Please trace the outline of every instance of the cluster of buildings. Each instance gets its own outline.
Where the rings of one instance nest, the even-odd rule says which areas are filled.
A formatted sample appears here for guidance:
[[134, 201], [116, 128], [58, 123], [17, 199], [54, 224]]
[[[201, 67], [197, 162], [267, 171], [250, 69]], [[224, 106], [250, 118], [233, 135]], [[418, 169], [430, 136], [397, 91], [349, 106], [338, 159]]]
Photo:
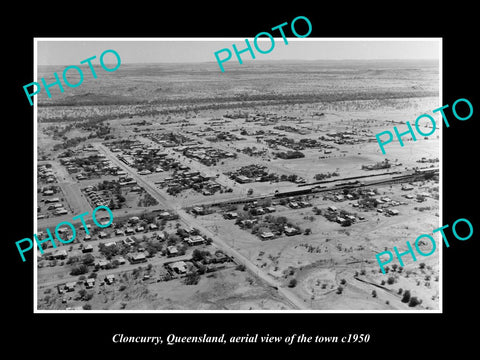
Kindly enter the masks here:
[[64, 166], [70, 174], [76, 174], [75, 176], [77, 180], [85, 180], [94, 177], [98, 177], [104, 175], [117, 175], [119, 176], [125, 173], [121, 169], [110, 162], [110, 160], [106, 159], [106, 155], [94, 151], [94, 153], [81, 156], [65, 157], [60, 158], [60, 163]]
[[[258, 234], [258, 235], [262, 241], [269, 240], [271, 240], [282, 234], [282, 232], [278, 230], [274, 232], [270, 231], [264, 231]], [[301, 234], [301, 233], [300, 229], [286, 225], [284, 225], [282, 230], [285, 235], [290, 236]]]
[[[310, 133], [310, 131], [298, 127], [294, 127], [287, 125], [276, 125], [278, 126], [274, 126], [274, 129], [280, 130], [288, 132], [296, 133], [302, 135], [306, 135]], [[294, 119], [296, 119], [295, 117]]]
[[168, 154], [164, 152], [157, 146], [147, 145], [135, 140], [123, 140], [105, 144], [105, 145], [109, 147], [112, 152], [117, 153], [116, 157], [125, 164], [138, 170], [139, 175], [146, 175], [155, 172], [160, 172], [167, 171], [172, 167], [177, 166], [180, 164], [172, 159], [168, 158]]
[[368, 165], [362, 165], [361, 168], [363, 170], [375, 170], [386, 169], [391, 167], [391, 165], [388, 160], [383, 160], [383, 161]]
[[91, 207], [95, 208], [99, 206], [108, 206], [109, 202], [100, 195], [94, 190], [94, 186], [89, 186], [84, 189], [86, 195], [90, 202], [93, 206]]
[[[262, 240], [268, 240], [276, 238], [282, 235], [291, 236], [301, 234], [301, 230], [295, 226], [282, 221], [277, 221], [276, 217], [268, 216], [262, 217], [262, 215], [268, 215], [277, 211], [275, 205], [259, 205], [256, 201], [245, 205], [243, 208], [244, 211], [248, 211], [249, 217], [242, 219], [236, 211], [228, 211], [223, 214], [223, 217], [228, 220], [236, 220], [234, 223], [243, 229], [252, 229], [256, 225], [263, 231], [253, 232]], [[291, 198], [288, 204], [285, 205], [296, 208], [311, 206], [311, 204], [305, 201]]]
[[195, 260], [184, 260], [171, 262], [164, 265], [165, 267], [173, 277], [184, 275], [191, 272], [200, 273], [204, 273], [213, 272], [225, 268], [225, 263], [230, 262], [232, 260], [220, 250], [217, 250], [213, 255], [208, 252], [202, 254], [201, 259]]
[[252, 182], [258, 182], [273, 181], [278, 179], [278, 175], [271, 173], [267, 172], [267, 166], [260, 165], [256, 164], [252, 164], [250, 165], [244, 166], [234, 171], [225, 174], [237, 182], [242, 184]]
[[145, 135], [153, 141], [162, 146], [166, 148], [174, 147], [184, 145], [186, 146], [195, 145], [199, 143], [193, 139], [188, 137], [183, 134], [172, 132], [163, 133], [160, 134], [156, 133], [149, 134]]
[[343, 144], [352, 145], [360, 143], [366, 142], [367, 137], [357, 134], [357, 132], [353, 131], [345, 131], [341, 132], [335, 132], [327, 133], [327, 136], [323, 136], [319, 139], [326, 141], [330, 141], [336, 144], [342, 145]]
[[[330, 206], [327, 208], [327, 212], [324, 212], [324, 215], [329, 221], [333, 221], [338, 223], [343, 226], [349, 225], [355, 222], [357, 219], [354, 215], [344, 210], [339, 211], [335, 206]], [[359, 215], [358, 220], [364, 220], [364, 216], [360, 216]]]
[[38, 165], [37, 168], [37, 176], [39, 180], [45, 183], [49, 184], [54, 183], [56, 182], [56, 178], [51, 166], [43, 165]]
[[183, 169], [175, 171], [172, 177], [165, 178], [163, 181], [155, 182], [160, 187], [167, 187], [167, 192], [172, 195], [179, 193], [185, 190], [192, 189], [206, 196], [212, 195], [219, 191], [223, 190], [228, 191], [214, 180], [216, 177], [190, 170], [190, 168], [186, 166], [182, 166]]
[[190, 158], [199, 162], [207, 166], [217, 165], [216, 164], [219, 160], [226, 159], [232, 159], [237, 157], [237, 155], [231, 152], [220, 149], [216, 149], [208, 146], [202, 145], [191, 145], [189, 146], [185, 145], [174, 148], [175, 151], [182, 153], [185, 157]]
[[214, 136], [212, 136], [206, 137], [207, 140], [212, 142], [223, 141], [236, 141], [243, 140], [245, 139], [241, 137], [231, 133], [227, 131], [220, 131], [212, 130], [214, 131], [210, 131], [210, 133], [214, 132]]
[[54, 198], [45, 199], [45, 203], [47, 206], [47, 210], [53, 210], [53, 215], [60, 216], [60, 215], [64, 215], [68, 213], [64, 206], [61, 202], [59, 198], [56, 197]]
[[294, 140], [294, 139], [283, 136], [285, 137], [278, 137], [266, 139], [265, 142], [272, 148], [276, 149], [281, 146], [294, 150], [303, 150], [307, 148], [320, 149], [330, 149], [334, 148], [333, 146], [319, 141], [315, 139], [307, 138], [303, 138], [297, 141]]
[[[51, 197], [59, 191], [59, 187], [56, 185], [49, 185], [47, 186], [43, 186], [40, 190], [38, 199], [38, 203], [44, 203], [45, 207], [37, 206], [37, 219], [41, 219], [46, 218], [49, 214], [55, 216], [64, 215], [68, 213], [59, 197]], [[44, 179], [56, 179], [50, 169], [48, 169], [49, 171], [44, 175]]]
[[267, 154], [267, 149], [258, 148], [254, 147], [246, 147], [241, 150], [242, 154], [243, 153], [253, 157], [264, 156]]

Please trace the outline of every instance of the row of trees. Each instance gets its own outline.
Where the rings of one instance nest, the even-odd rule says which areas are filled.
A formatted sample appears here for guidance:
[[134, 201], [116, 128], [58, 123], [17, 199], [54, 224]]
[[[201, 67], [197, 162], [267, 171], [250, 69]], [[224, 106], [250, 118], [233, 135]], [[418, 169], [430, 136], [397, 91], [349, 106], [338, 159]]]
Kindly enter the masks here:
[[289, 151], [285, 152], [279, 152], [273, 153], [273, 155], [279, 158], [284, 159], [290, 159], [301, 158], [305, 157], [304, 153], [303, 153], [299, 151]]
[[336, 170], [336, 172], [328, 173], [321, 173], [314, 175], [314, 179], [318, 181], [332, 177], [339, 176], [339, 174]]

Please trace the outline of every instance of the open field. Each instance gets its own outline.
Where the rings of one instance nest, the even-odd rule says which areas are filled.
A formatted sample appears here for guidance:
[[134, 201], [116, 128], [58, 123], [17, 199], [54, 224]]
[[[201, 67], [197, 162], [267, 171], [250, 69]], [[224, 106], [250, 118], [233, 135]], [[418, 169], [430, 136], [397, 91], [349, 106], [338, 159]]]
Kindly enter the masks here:
[[[172, 64], [124, 65], [118, 70], [63, 93], [52, 91], [52, 100], [40, 93], [38, 112], [38, 164], [49, 164], [44, 177], [38, 179], [38, 187], [55, 186], [53, 195], [39, 194], [39, 228], [54, 227], [55, 221], [70, 221], [72, 217], [95, 207], [85, 188], [90, 188], [125, 218], [162, 209], [177, 214], [177, 219], [161, 223], [162, 229], [172, 235], [178, 227], [195, 228], [212, 243], [199, 248], [220, 249], [233, 261], [226, 268], [201, 275], [196, 284], [187, 286], [182, 278], [157, 282], [169, 261], [165, 255], [149, 257], [141, 270], [131, 263], [114, 269], [118, 282], [96, 286], [93, 290], [85, 290], [81, 279], [73, 292], [58, 294], [55, 286], [62, 281], [79, 282], [66, 265], [38, 268], [38, 309], [151, 310], [435, 310], [439, 309], [440, 273], [438, 252], [414, 262], [406, 256], [404, 267], [390, 265], [388, 274], [381, 274], [375, 255], [394, 246], [405, 250], [406, 243], [439, 227], [439, 175], [399, 182], [368, 185], [376, 177], [360, 178], [365, 193], [342, 186], [343, 178], [381, 174], [385, 179], [419, 168], [439, 168], [440, 130], [427, 138], [419, 136], [415, 142], [404, 136], [404, 147], [396, 140], [386, 146], [387, 155], [382, 155], [374, 134], [397, 127], [405, 132], [405, 123], [440, 106], [438, 88], [438, 63], [431, 61], [363, 61], [265, 62], [257, 61], [221, 74], [215, 64]], [[168, 241], [185, 250], [182, 260], [189, 262], [194, 250], [181, 235], [173, 235], [162, 244], [164, 252]], [[58, 217], [45, 208], [45, 198], [60, 197], [67, 213]], [[319, 179], [327, 180], [322, 191], [296, 196], [285, 193], [313, 187]], [[331, 206], [343, 216], [349, 213], [353, 220], [346, 225], [328, 219]], [[121, 236], [112, 234], [104, 241], [93, 240], [95, 261], [102, 261], [104, 254], [97, 251], [98, 244]], [[411, 306], [401, 300], [407, 290], [421, 302]], [[39, 77], [46, 76], [59, 68], [39, 67]], [[72, 249], [66, 246], [68, 258], [80, 255], [76, 242]], [[277, 224], [299, 230], [292, 235]], [[92, 296], [78, 296], [81, 289], [92, 292]], [[358, 206], [363, 201], [375, 202], [375, 206]], [[227, 212], [236, 213], [236, 220], [224, 217]], [[98, 276], [103, 279], [110, 271], [101, 269]], [[38, 258], [38, 264], [51, 261], [44, 256]], [[198, 273], [198, 267], [187, 272], [192, 277]], [[264, 197], [263, 203], [247, 200]], [[269, 206], [274, 210], [266, 215], [264, 208]], [[94, 270], [90, 264], [86, 276]]]

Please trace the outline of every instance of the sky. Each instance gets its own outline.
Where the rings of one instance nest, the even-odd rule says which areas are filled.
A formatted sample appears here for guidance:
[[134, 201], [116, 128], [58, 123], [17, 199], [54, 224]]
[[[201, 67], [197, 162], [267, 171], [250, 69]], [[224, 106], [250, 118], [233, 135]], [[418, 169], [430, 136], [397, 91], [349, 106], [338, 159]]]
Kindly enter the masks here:
[[[171, 63], [216, 61], [214, 53], [224, 48], [229, 48], [234, 56], [231, 44], [235, 44], [240, 51], [246, 48], [245, 38], [219, 38], [215, 40], [208, 38], [203, 39], [161, 38], [153, 42], [151, 38], [140, 40], [135, 38], [124, 39], [113, 38], [109, 39], [37, 38], [37, 64], [42, 65], [75, 65], [86, 59], [96, 55], [98, 59], [103, 52], [110, 49], [114, 50], [119, 54], [122, 64], [147, 63]], [[289, 44], [285, 44], [283, 38], [275, 38], [275, 46], [269, 54], [261, 54], [255, 49], [252, 38], [248, 38], [258, 60], [310, 60], [361, 59], [440, 59], [441, 38], [424, 38], [420, 39], [408, 38], [349, 39], [317, 38], [287, 38]], [[268, 50], [271, 45], [269, 38], [259, 38], [258, 46], [263, 50]], [[105, 63], [117, 63], [113, 54], [105, 54]], [[251, 60], [251, 56], [247, 52], [241, 55], [246, 60]], [[220, 57], [227, 56], [223, 52]]]

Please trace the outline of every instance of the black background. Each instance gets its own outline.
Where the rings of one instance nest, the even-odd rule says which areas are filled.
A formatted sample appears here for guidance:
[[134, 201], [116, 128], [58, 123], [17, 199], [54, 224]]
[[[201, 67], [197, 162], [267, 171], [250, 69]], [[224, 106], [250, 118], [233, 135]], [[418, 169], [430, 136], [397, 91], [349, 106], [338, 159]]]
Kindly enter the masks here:
[[[478, 79], [474, 10], [467, 5], [422, 9], [415, 3], [384, 3], [379, 7], [366, 3], [346, 4], [326, 7], [323, 3], [295, 5], [289, 3], [269, 7], [265, 12], [243, 3], [213, 5], [203, 3], [194, 8], [183, 2], [179, 11], [162, 4], [87, 4], [37, 9], [38, 6], [18, 11], [18, 21], [8, 26], [2, 25], [6, 48], [3, 59], [7, 82], [4, 86], [3, 97], [5, 134], [2, 138], [4, 207], [3, 216], [3, 267], [2, 297], [5, 303], [3, 327], [8, 329], [3, 342], [17, 351], [34, 350], [34, 356], [82, 354], [88, 355], [159, 354], [187, 351], [201, 358], [222, 351], [226, 356], [243, 352], [257, 353], [258, 349], [293, 355], [299, 350], [306, 350], [313, 356], [341, 354], [345, 351], [373, 356], [433, 354], [460, 344], [463, 353], [475, 343], [475, 325], [471, 328], [476, 310], [476, 266], [479, 229], [477, 213], [473, 210], [478, 198], [475, 175], [478, 167], [475, 126], [480, 109], [473, 82]], [[459, 98], [468, 98], [474, 106], [473, 118], [462, 122], [454, 119], [450, 109], [446, 111], [451, 127], [443, 129], [443, 224], [451, 224], [459, 218], [467, 218], [474, 224], [474, 235], [467, 241], [450, 240], [451, 247], [443, 249], [444, 280], [443, 285], [444, 314], [33, 314], [33, 260], [30, 254], [22, 264], [14, 242], [33, 235], [33, 109], [26, 99], [22, 86], [33, 81], [33, 37], [250, 37], [301, 15], [309, 17], [313, 30], [309, 37], [443, 37], [443, 104], [451, 104]], [[288, 346], [284, 344], [211, 345], [205, 344], [164, 345], [138, 344], [114, 344], [111, 339], [116, 332], [134, 336], [199, 335], [241, 335], [257, 333], [284, 336], [303, 333], [310, 336], [341, 336], [356, 333], [367, 333], [372, 336], [369, 344], [303, 344]], [[452, 240], [451, 231], [447, 229], [446, 234]]]

